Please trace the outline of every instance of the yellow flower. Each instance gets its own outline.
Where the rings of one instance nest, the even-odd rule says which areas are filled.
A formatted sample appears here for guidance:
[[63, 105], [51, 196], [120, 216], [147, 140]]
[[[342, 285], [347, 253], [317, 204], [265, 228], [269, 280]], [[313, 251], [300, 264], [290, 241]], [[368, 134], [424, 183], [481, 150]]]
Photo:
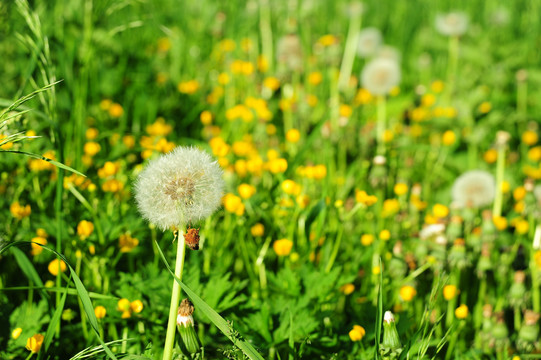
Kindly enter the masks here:
[[293, 246], [293, 242], [291, 240], [285, 239], [279, 239], [281, 240], [276, 240], [273, 244], [273, 249], [278, 256], [285, 256], [289, 255], [291, 251]]
[[311, 72], [308, 76], [308, 81], [311, 85], [315, 86], [321, 83], [322, 81], [322, 76], [321, 72], [317, 71], [313, 72]]
[[122, 312], [122, 314], [121, 316], [123, 319], [132, 317], [131, 316], [131, 304], [129, 300], [125, 298], [123, 298], [119, 300], [117, 304], [117, 310]]
[[124, 188], [124, 184], [118, 180], [114, 179], [110, 179], [105, 182], [104, 182], [102, 186], [102, 190], [105, 192], [110, 192], [115, 193], [120, 191]]
[[40, 351], [42, 344], [44, 340], [44, 336], [40, 334], [35, 334], [27, 340], [26, 347], [26, 349], [32, 352], [32, 353], [36, 353]]
[[396, 183], [394, 187], [394, 193], [398, 196], [400, 196], [406, 194], [408, 190], [408, 186], [406, 184], [402, 183]]
[[166, 123], [164, 118], [162, 117], [158, 117], [155, 122], [147, 126], [146, 127], [145, 129], [148, 134], [152, 136], [166, 136], [170, 134], [173, 130], [173, 126], [170, 126], [172, 125]]
[[405, 285], [400, 288], [399, 293], [402, 300], [408, 302], [412, 300], [415, 296], [417, 293], [415, 288], [409, 285]]
[[424, 107], [430, 107], [435, 104], [436, 98], [433, 94], [432, 94], [426, 94], [421, 97], [421, 105]]
[[464, 303], [457, 308], [455, 310], [455, 316], [459, 319], [465, 319], [468, 315], [469, 311], [467, 306]]
[[494, 217], [493, 218], [493, 222], [495, 226], [498, 230], [502, 231], [506, 229], [508, 225], [508, 222], [506, 218], [501, 216], [496, 216]]
[[454, 132], [450, 130], [449, 130], [445, 132], [444, 133], [442, 137], [442, 141], [444, 145], [449, 146], [455, 143], [456, 139], [456, 136]]
[[325, 47], [333, 45], [337, 43], [338, 41], [338, 40], [334, 35], [328, 34], [319, 38], [318, 43], [323, 46]]
[[229, 193], [224, 196], [223, 201], [225, 209], [229, 212], [241, 216], [244, 214], [245, 208], [244, 204], [242, 202], [241, 198], [233, 194]]
[[98, 305], [100, 306], [96, 306], [94, 310], [96, 318], [99, 319], [101, 319], [105, 317], [106, 313], [106, 309], [104, 306]]
[[130, 303], [130, 308], [132, 312], [136, 313], [140, 313], [143, 309], [143, 304], [141, 300], [135, 300]]
[[390, 239], [391, 238], [391, 234], [389, 230], [383, 229], [379, 234], [379, 238], [384, 241], [386, 241]]
[[400, 204], [398, 200], [396, 199], [388, 199], [384, 201], [383, 206], [383, 216], [386, 217], [395, 214], [400, 208]]
[[340, 104], [339, 111], [339, 115], [342, 117], [349, 118], [352, 114], [353, 110], [352, 107], [346, 104]]
[[387, 143], [391, 142], [394, 138], [394, 135], [392, 131], [388, 129], [385, 129], [383, 133], [383, 141]]
[[534, 254], [534, 261], [538, 268], [541, 269], [541, 250], [537, 250]]
[[268, 169], [269, 169], [271, 173], [276, 174], [285, 172], [287, 169], [288, 163], [287, 165], [287, 160], [282, 158], [277, 158], [279, 159], [274, 159], [268, 162]]
[[85, 144], [83, 149], [85, 154], [92, 157], [93, 156], [97, 154], [101, 149], [101, 146], [96, 142], [91, 142], [93, 141], [85, 143]]
[[526, 195], [526, 191], [524, 187], [522, 186], [518, 186], [513, 192], [513, 196], [516, 202], [517, 201], [523, 200]]
[[538, 141], [538, 134], [535, 132], [530, 130], [526, 130], [522, 135], [522, 142], [525, 144], [530, 146], [536, 144]]
[[65, 262], [63, 260], [55, 259], [51, 261], [48, 266], [48, 270], [53, 276], [57, 276], [59, 268], [62, 273], [66, 271], [67, 267]]
[[280, 86], [280, 81], [275, 77], [266, 77], [263, 82], [263, 86], [273, 91], [277, 90]]
[[458, 288], [454, 285], [445, 285], [443, 289], [443, 293], [444, 299], [448, 301], [452, 299], [457, 296], [459, 292]]
[[300, 139], [300, 134], [299, 130], [295, 129], [291, 129], [286, 132], [286, 140], [291, 143], [297, 143]]
[[380, 266], [376, 266], [372, 267], [372, 274], [375, 275], [379, 275], [381, 271], [381, 270]]
[[377, 197], [373, 195], [368, 195], [365, 191], [361, 190], [356, 190], [355, 197], [356, 201], [366, 206], [370, 206], [376, 203], [377, 201]]
[[119, 118], [123, 115], [124, 111], [123, 107], [120, 104], [116, 103], [112, 103], [108, 110], [110, 116], [114, 118]]
[[139, 240], [137, 238], [133, 238], [130, 233], [128, 233], [120, 235], [119, 240], [119, 244], [120, 252], [125, 253], [130, 252], [139, 244]]
[[20, 206], [19, 202], [15, 202], [10, 205], [10, 211], [13, 217], [20, 220], [24, 218], [24, 217], [28, 217], [31, 213], [31, 209], [30, 205]]
[[269, 66], [268, 61], [263, 55], [259, 55], [257, 61], [257, 65], [258, 69], [261, 73], [265, 73], [268, 69]]
[[352, 330], [349, 333], [350, 340], [354, 342], [362, 340], [366, 333], [365, 329], [362, 326], [358, 325], [354, 325]]
[[203, 125], [209, 125], [212, 123], [212, 119], [213, 117], [211, 112], [207, 110], [204, 110], [200, 115], [200, 120]]
[[349, 284], [345, 284], [340, 287], [340, 290], [343, 294], [348, 295], [349, 295], [354, 292], [355, 288], [355, 285], [351, 283], [347, 283]]
[[34, 256], [41, 254], [41, 253], [43, 250], [42, 246], [36, 244], [46, 245], [48, 243], [47, 242], [46, 238], [38, 236], [39, 237], [36, 237], [32, 238], [31, 250], [31, 254]]
[[525, 234], [527, 233], [529, 229], [529, 225], [528, 221], [523, 219], [520, 219], [514, 223], [515, 229], [515, 231], [519, 234]]
[[363, 234], [361, 237], [361, 244], [365, 246], [368, 246], [372, 244], [374, 240], [374, 236], [370, 234]]
[[79, 236], [81, 240], [83, 240], [87, 238], [93, 233], [94, 229], [94, 225], [92, 222], [85, 220], [81, 220], [77, 226], [77, 233]]
[[495, 149], [489, 149], [484, 153], [483, 158], [485, 161], [486, 162], [490, 164], [495, 163], [497, 159], [497, 150]]
[[11, 334], [12, 338], [16, 340], [17, 339], [18, 339], [22, 332], [22, 328], [18, 327], [13, 330]]
[[189, 81], [180, 82], [177, 87], [179, 92], [181, 93], [190, 95], [196, 92], [199, 88], [199, 82], [196, 80], [187, 80]]
[[158, 39], [157, 44], [157, 48], [159, 52], [164, 53], [168, 52], [170, 50], [171, 46], [171, 42], [169, 38], [165, 37], [162, 37]]
[[295, 182], [295, 181], [287, 179], [282, 182], [281, 186], [283, 191], [287, 194], [293, 195], [297, 195], [300, 193], [301, 189], [300, 185]]
[[264, 225], [260, 223], [257, 223], [251, 227], [251, 232], [252, 236], [257, 237], [262, 237], [264, 234], [264, 229], [265, 231]]
[[449, 210], [447, 206], [440, 204], [436, 204], [433, 206], [433, 210], [434, 216], [436, 216], [438, 218], [444, 218], [448, 216], [449, 214]]
[[129, 149], [133, 148], [135, 145], [135, 137], [132, 135], [125, 135], [122, 137], [122, 141], [124, 145], [125, 146]]
[[88, 128], [85, 133], [85, 136], [87, 140], [94, 140], [98, 137], [99, 133], [98, 129], [94, 128]]
[[536, 162], [540, 160], [541, 160], [541, 146], [535, 146], [537, 147], [533, 147], [529, 150], [527, 155], [529, 160]]
[[484, 114], [489, 113], [492, 108], [492, 106], [490, 102], [486, 102], [486, 101], [482, 103], [481, 103], [478, 108], [479, 112], [483, 113]]
[[243, 183], [244, 184], [239, 185], [237, 189], [240, 196], [244, 199], [248, 199], [252, 197], [256, 192], [256, 188], [252, 185]]

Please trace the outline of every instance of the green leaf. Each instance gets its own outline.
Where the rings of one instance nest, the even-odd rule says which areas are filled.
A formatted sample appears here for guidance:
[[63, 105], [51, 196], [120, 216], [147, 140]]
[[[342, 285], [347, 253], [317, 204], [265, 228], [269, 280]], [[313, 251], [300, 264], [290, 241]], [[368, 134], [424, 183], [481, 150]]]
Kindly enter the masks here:
[[[44, 249], [53, 253], [65, 262], [73, 279], [79, 296], [83, 305], [83, 307], [96, 336], [107, 354], [112, 359], [117, 360], [116, 356], [112, 352], [103, 341], [100, 336], [98, 324], [89, 295], [86, 289], [75, 271], [71, 266], [65, 256], [59, 253], [54, 250], [40, 244], [37, 244]], [[29, 241], [17, 241], [0, 244], [0, 254], [1, 254], [13, 246], [19, 246], [31, 244]]]
[[[379, 350], [379, 344], [381, 336], [382, 321], [383, 313], [383, 274], [381, 270], [379, 276], [380, 274], [378, 293], [378, 297], [376, 317], [375, 340], [375, 346], [374, 353], [375, 351], [374, 359], [380, 359]], [[382, 267], [381, 258], [380, 257], [379, 262], [380, 270]]]
[[[32, 263], [24, 253], [19, 248], [13, 247], [11, 251], [15, 258], [19, 266], [27, 278], [33, 283], [37, 285], [37, 287], [44, 298], [50, 299], [49, 295], [45, 291], [41, 290], [44, 286], [44, 285], [36, 270]], [[5, 289], [0, 289], [1, 290]]]
[[264, 360], [261, 356], [250, 343], [243, 339], [234, 332], [231, 325], [212, 308], [177, 277], [175, 276], [164, 255], [157, 241], [155, 243], [162, 259], [168, 270], [175, 280], [182, 288], [198, 310], [205, 314], [223, 334], [227, 336], [234, 345], [241, 349], [248, 358], [251, 359]]

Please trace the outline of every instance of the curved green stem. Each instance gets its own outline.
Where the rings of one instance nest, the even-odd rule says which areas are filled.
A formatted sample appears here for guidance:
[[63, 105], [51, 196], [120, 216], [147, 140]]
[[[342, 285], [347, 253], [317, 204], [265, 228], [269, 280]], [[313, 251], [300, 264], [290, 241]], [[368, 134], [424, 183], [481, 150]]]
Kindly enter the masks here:
[[[163, 360], [171, 360], [172, 358], [175, 338], [176, 330], [176, 320], [178, 308], [180, 300], [180, 285], [174, 280], [173, 287], [167, 328], [166, 339], [164, 349]], [[185, 256], [185, 240], [183, 235], [185, 231], [184, 226], [180, 226], [178, 230], [174, 233], [177, 240], [177, 251], [175, 269], [174, 275], [182, 280], [182, 276]]]

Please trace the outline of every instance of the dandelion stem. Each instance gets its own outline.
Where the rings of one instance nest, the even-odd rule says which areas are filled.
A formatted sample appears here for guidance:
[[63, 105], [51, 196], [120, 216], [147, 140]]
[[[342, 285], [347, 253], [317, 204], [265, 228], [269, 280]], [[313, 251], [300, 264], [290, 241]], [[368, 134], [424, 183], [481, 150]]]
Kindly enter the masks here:
[[377, 155], [385, 155], [384, 134], [385, 129], [386, 111], [386, 100], [384, 95], [378, 97], [377, 102], [377, 127], [376, 131], [377, 141]]
[[356, 15], [352, 16], [349, 25], [348, 33], [343, 57], [340, 69], [340, 73], [338, 82], [338, 86], [339, 90], [343, 90], [347, 87], [352, 70], [355, 55], [356, 43], [361, 25], [361, 11]]
[[[180, 300], [180, 286], [175, 280], [173, 286], [167, 329], [165, 345], [164, 349], [163, 360], [171, 360], [172, 358], [175, 338], [176, 330], [176, 320], [178, 308]], [[183, 235], [185, 231], [185, 227], [183, 224], [175, 233], [175, 237], [177, 240], [177, 251], [174, 275], [182, 280], [182, 276], [185, 256], [185, 240]]]
[[495, 198], [493, 206], [493, 216], [496, 217], [502, 216], [501, 215], [503, 200], [502, 185], [504, 177], [505, 167], [505, 146], [501, 145], [498, 149], [497, 165], [496, 176], [496, 191]]

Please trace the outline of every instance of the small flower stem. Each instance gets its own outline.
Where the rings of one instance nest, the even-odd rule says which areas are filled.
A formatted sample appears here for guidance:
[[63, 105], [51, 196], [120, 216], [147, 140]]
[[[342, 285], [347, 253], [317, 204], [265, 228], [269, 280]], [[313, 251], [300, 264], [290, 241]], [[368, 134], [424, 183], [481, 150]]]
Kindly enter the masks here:
[[377, 142], [377, 155], [385, 155], [385, 146], [383, 137], [384, 137], [385, 126], [386, 118], [386, 100], [384, 95], [382, 95], [377, 97], [377, 126], [376, 130]]
[[[168, 321], [165, 345], [164, 348], [163, 360], [170, 360], [172, 359], [176, 330], [176, 320], [178, 308], [180, 300], [180, 285], [174, 280]], [[175, 233], [175, 237], [177, 240], [177, 251], [174, 275], [182, 280], [183, 269], [185, 256], [185, 241], [184, 237], [185, 227], [183, 224]]]
[[123, 329], [122, 338], [123, 342], [122, 340], [121, 351], [122, 353], [126, 353], [127, 347], [128, 332], [128, 328], [126, 325]]
[[502, 184], [503, 182], [505, 170], [505, 145], [500, 145], [498, 152], [497, 162], [496, 177], [496, 191], [495, 198], [493, 206], [493, 216], [498, 218], [501, 214], [503, 202]]
[[28, 356], [27, 356], [25, 360], [28, 360], [32, 358], [32, 357], [35, 353], [34, 352], [30, 352]]
[[[87, 326], [86, 321], [86, 314], [85, 314], [83, 305], [81, 300], [79, 296], [78, 298], [78, 302], [81, 319], [81, 325], [84, 338], [87, 340], [89, 339]], [[79, 277], [80, 275], [82, 259], [82, 256], [78, 256], [76, 260], [76, 273]]]
[[343, 226], [339, 226], [338, 232], [336, 240], [330, 257], [324, 272], [328, 273], [330, 272], [337, 257], [340, 248], [343, 232]]
[[540, 272], [537, 266], [534, 256], [536, 249], [533, 249], [530, 262], [531, 275], [532, 289], [532, 298], [533, 310], [538, 314], [541, 310], [541, 290], [539, 276]]
[[361, 14], [359, 11], [359, 14], [352, 16], [349, 25], [348, 33], [343, 57], [340, 69], [340, 73], [338, 82], [338, 86], [339, 90], [343, 90], [347, 88], [351, 74], [354, 60], [358, 36], [361, 25]]
[[268, 63], [268, 70], [272, 70], [273, 66], [273, 47], [272, 36], [271, 17], [271, 13], [269, 4], [269, 0], [259, 0], [259, 18], [260, 16], [259, 26], [261, 35], [262, 49], [263, 55], [265, 59]]
[[460, 322], [457, 329], [456, 330], [452, 332], [451, 337], [449, 341], [449, 345], [446, 353], [445, 360], [451, 359], [451, 358], [454, 354], [454, 348], [458, 338], [458, 335], [463, 331], [460, 331], [464, 328], [465, 322], [464, 320], [460, 320]]
[[447, 99], [449, 102], [452, 98], [455, 89], [455, 85], [457, 69], [458, 62], [459, 42], [459, 36], [451, 36], [449, 39], [449, 53], [448, 68], [447, 81], [448, 85], [447, 90]]

